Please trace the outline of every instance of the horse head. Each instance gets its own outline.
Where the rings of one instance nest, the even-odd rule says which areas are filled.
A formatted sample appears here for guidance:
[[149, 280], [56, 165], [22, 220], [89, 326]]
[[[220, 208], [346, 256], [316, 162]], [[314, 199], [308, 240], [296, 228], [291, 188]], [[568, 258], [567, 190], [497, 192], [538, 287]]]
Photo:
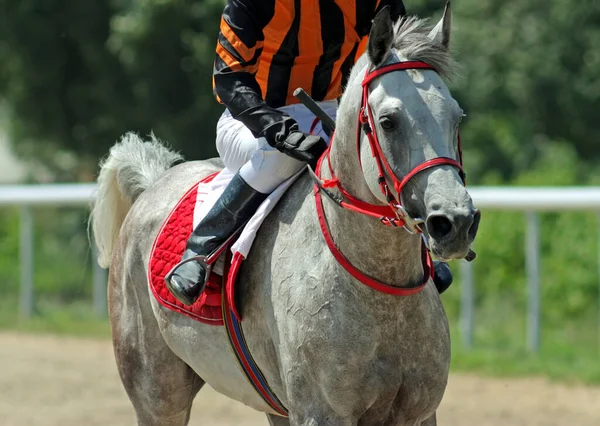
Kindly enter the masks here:
[[[367, 51], [357, 63], [353, 70], [339, 108], [336, 138], [356, 141], [355, 147], [332, 155], [332, 164], [339, 175], [344, 175], [346, 188], [363, 200], [388, 205], [398, 218], [398, 222], [411, 232], [422, 233], [426, 236], [432, 253], [442, 260], [466, 257], [477, 232], [480, 215], [465, 187], [460, 146], [459, 125], [464, 114], [445, 83], [454, 74], [456, 66], [449, 49], [451, 14], [448, 4], [440, 21], [433, 29], [427, 27], [426, 21], [412, 17], [403, 18], [394, 24], [386, 7], [373, 20]], [[353, 144], [345, 143], [346, 148]]]

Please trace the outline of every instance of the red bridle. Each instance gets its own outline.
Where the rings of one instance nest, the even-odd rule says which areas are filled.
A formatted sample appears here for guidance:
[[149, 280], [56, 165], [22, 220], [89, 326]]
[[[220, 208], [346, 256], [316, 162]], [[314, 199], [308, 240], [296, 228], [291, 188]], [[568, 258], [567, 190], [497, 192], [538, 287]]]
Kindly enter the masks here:
[[[411, 218], [401, 203], [401, 193], [410, 180], [423, 171], [438, 166], [449, 165], [458, 169], [464, 184], [465, 176], [462, 166], [462, 154], [460, 144], [460, 135], [458, 135], [458, 160], [446, 157], [438, 157], [423, 162], [412, 169], [399, 181], [385, 157], [381, 148], [375, 129], [373, 117], [368, 102], [369, 85], [375, 79], [390, 72], [402, 70], [416, 69], [435, 70], [431, 65], [420, 61], [406, 61], [384, 66], [367, 72], [362, 82], [362, 98], [359, 113], [356, 139], [358, 156], [360, 162], [360, 139], [361, 130], [365, 133], [368, 139], [372, 155], [376, 162], [378, 170], [378, 185], [387, 202], [386, 206], [370, 204], [356, 198], [346, 191], [335, 176], [330, 162], [328, 160], [331, 178], [322, 182], [323, 188], [337, 187], [343, 198], [338, 200], [338, 204], [345, 208], [367, 215], [379, 218], [384, 224], [392, 226], [402, 226], [411, 233], [422, 232], [418, 225], [419, 221]], [[320, 177], [321, 162], [325, 156], [322, 156], [316, 170], [318, 176]], [[389, 189], [388, 178], [391, 182], [398, 198]], [[333, 137], [326, 154], [329, 160], [329, 152], [333, 141]]]
[[[358, 121], [357, 136], [357, 150], [360, 164], [360, 136], [361, 128], [368, 138], [372, 154], [378, 166], [378, 184], [387, 201], [387, 205], [374, 205], [358, 199], [345, 190], [333, 172], [329, 155], [333, 140], [333, 136], [326, 154], [321, 157], [317, 165], [315, 191], [317, 212], [321, 229], [326, 242], [335, 259], [341, 264], [348, 273], [364, 284], [378, 291], [397, 296], [407, 296], [419, 293], [434, 276], [433, 263], [424, 241], [421, 246], [424, 275], [423, 280], [419, 285], [412, 287], [401, 287], [388, 284], [375, 279], [357, 269], [343, 254], [336, 245], [329, 230], [320, 194], [324, 193], [342, 207], [366, 215], [378, 218], [387, 226], [402, 226], [412, 233], [422, 233], [418, 220], [411, 218], [401, 203], [401, 192], [408, 182], [419, 173], [430, 168], [445, 165], [457, 167], [464, 184], [465, 178], [462, 166], [462, 155], [460, 145], [460, 139], [458, 135], [458, 161], [447, 157], [438, 157], [421, 163], [408, 172], [402, 180], [398, 180], [384, 156], [375, 130], [373, 117], [368, 102], [368, 94], [369, 84], [376, 78], [391, 71], [414, 69], [424, 69], [435, 70], [431, 65], [418, 61], [408, 61], [385, 66], [366, 73], [362, 83], [363, 92]], [[321, 164], [327, 155], [331, 178], [324, 181], [320, 180]], [[327, 188], [335, 187], [340, 191], [341, 196], [330, 193]], [[389, 188], [387, 178], [391, 180], [398, 199], [394, 195]]]

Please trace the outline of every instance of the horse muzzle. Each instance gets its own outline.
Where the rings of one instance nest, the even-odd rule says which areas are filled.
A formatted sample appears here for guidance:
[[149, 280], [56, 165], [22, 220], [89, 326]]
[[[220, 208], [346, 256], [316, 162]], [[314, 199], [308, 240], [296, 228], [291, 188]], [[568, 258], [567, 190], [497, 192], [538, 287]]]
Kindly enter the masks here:
[[441, 260], [445, 260], [465, 258], [469, 253], [470, 247], [476, 236], [481, 218], [481, 213], [478, 209], [472, 208], [468, 209], [462, 208], [457, 208], [441, 212], [435, 212], [428, 215], [424, 225], [426, 231], [429, 237], [429, 245], [431, 250], [434, 255]]

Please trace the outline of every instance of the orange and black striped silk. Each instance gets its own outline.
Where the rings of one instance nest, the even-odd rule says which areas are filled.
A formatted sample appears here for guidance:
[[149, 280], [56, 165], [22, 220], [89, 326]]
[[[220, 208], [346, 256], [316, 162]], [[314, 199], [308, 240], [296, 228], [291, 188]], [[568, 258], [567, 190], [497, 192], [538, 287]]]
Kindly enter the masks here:
[[228, 0], [222, 16], [217, 45], [213, 77], [213, 85], [216, 97], [232, 112], [234, 117], [238, 116], [256, 134], [272, 123], [270, 119], [262, 120], [258, 116], [246, 123], [245, 116], [251, 116], [254, 109], [272, 109], [297, 102], [292, 93], [298, 87], [304, 88], [312, 98], [318, 101], [335, 99], [341, 94], [342, 88], [357, 57], [364, 51], [372, 20], [377, 12], [386, 5], [390, 6], [393, 20], [406, 13], [401, 0]]

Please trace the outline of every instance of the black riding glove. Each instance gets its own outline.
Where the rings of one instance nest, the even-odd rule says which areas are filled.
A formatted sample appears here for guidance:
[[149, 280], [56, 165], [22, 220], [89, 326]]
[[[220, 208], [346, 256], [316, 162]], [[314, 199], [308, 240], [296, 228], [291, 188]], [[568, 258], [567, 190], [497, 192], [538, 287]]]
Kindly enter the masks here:
[[299, 131], [292, 131], [284, 141], [274, 146], [276, 149], [285, 154], [300, 161], [306, 162], [314, 169], [320, 157], [327, 148], [327, 143], [320, 136], [312, 135], [308, 135]]
[[324, 139], [319, 136], [305, 134], [299, 130], [296, 122], [291, 120], [284, 120], [277, 122], [263, 130], [262, 134], [266, 139], [269, 144], [283, 153], [293, 158], [307, 163], [314, 169], [319, 158], [327, 148], [327, 144]]
[[307, 163], [314, 169], [318, 160], [327, 148], [327, 143], [320, 136], [303, 134], [305, 133], [298, 131], [297, 132], [293, 132], [288, 136], [280, 147], [277, 147], [280, 151], [294, 158]]

